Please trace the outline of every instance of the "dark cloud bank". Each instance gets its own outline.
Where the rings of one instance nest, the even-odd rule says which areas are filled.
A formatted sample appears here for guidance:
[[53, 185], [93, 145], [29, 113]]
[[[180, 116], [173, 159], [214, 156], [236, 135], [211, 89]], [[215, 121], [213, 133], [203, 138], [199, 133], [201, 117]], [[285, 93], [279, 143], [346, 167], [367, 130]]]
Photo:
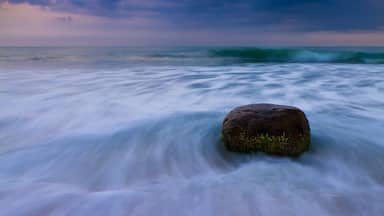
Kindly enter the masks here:
[[89, 14], [99, 16], [126, 18], [135, 17], [144, 17], [164, 21], [172, 25], [193, 28], [257, 28], [261, 26], [273, 26], [277, 28], [285, 27], [295, 31], [369, 31], [383, 30], [384, 25], [384, 0], [261, 0], [257, 1], [245, 0], [224, 0], [220, 1], [216, 0], [181, 0], [177, 1], [163, 0], [47, 0], [10, 0], [9, 3], [20, 3], [27, 2], [33, 5], [44, 6], [54, 10]]

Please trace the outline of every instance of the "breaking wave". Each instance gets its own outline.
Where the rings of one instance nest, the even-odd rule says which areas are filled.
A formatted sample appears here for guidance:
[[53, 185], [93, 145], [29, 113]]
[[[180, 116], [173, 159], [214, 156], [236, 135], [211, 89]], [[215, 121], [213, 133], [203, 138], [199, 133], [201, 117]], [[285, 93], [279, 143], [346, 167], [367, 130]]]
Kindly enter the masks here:
[[321, 49], [272, 49], [250, 48], [233, 48], [231, 49], [215, 49], [210, 51], [211, 55], [216, 57], [231, 58], [240, 62], [253, 63], [261, 63], [265, 62], [270, 63], [338, 63], [375, 64], [384, 64], [384, 52], [376, 51], [356, 51]]

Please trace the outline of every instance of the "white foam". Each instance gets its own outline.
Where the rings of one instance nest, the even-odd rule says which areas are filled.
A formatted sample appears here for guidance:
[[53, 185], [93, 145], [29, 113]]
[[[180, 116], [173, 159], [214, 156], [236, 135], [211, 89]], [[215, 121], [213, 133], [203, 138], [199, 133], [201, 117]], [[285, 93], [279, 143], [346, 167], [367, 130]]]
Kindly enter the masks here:
[[[0, 180], [0, 215], [283, 215], [383, 215], [384, 178], [382, 173], [384, 149], [381, 134], [384, 118], [384, 84], [383, 67], [378, 65], [290, 64], [250, 64], [215, 67], [179, 66], [136, 66], [115, 70], [72, 69], [64, 70], [0, 70]], [[313, 137], [313, 149], [298, 160], [280, 159], [261, 156], [241, 156], [227, 153], [220, 144], [220, 123], [226, 112], [237, 105], [265, 102], [294, 105], [303, 109], [307, 114], [311, 125]]]

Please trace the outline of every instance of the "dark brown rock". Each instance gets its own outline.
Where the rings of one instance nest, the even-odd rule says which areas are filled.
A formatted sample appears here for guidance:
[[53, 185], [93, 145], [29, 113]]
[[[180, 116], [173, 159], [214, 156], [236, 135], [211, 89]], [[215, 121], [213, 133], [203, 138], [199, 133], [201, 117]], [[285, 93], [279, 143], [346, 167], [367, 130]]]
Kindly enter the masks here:
[[231, 151], [247, 153], [252, 152], [264, 152], [268, 154], [287, 156], [297, 156], [308, 150], [310, 143], [310, 128], [305, 114], [299, 109], [295, 107], [270, 104], [253, 104], [238, 107], [231, 111], [224, 119], [222, 127], [222, 139], [226, 148]]

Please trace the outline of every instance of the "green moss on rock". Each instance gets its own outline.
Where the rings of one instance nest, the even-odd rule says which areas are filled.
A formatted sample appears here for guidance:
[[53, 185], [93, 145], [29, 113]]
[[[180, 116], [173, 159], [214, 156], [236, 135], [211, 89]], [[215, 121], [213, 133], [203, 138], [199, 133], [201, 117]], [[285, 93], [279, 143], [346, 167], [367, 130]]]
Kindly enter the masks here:
[[263, 152], [274, 155], [287, 156], [298, 156], [309, 149], [310, 143], [310, 130], [308, 122], [304, 113], [300, 110], [294, 107], [266, 104], [255, 104], [236, 108], [227, 115], [223, 122], [222, 135], [222, 140], [225, 146], [228, 150], [242, 153]]
[[[234, 146], [233, 145], [229, 146], [229, 150], [240, 152], [263, 152], [271, 154], [280, 155], [287, 155], [294, 156], [299, 155], [300, 152], [308, 150], [309, 145], [310, 141], [309, 136], [305, 136], [303, 135], [296, 141], [294, 145], [291, 144], [288, 136], [284, 133], [281, 135], [260, 134], [256, 136], [249, 135], [246, 131], [241, 131], [237, 137], [233, 137], [229, 138], [230, 139], [235, 139], [238, 145]], [[228, 138], [223, 133], [222, 138], [223, 144], [228, 143]]]

